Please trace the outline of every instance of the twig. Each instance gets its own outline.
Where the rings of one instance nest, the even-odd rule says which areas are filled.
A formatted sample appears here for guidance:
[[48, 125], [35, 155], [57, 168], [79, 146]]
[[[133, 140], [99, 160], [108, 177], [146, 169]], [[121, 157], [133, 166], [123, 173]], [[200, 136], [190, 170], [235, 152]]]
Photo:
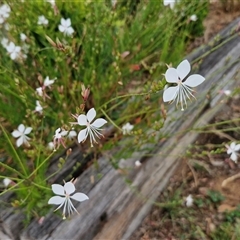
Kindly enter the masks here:
[[240, 173], [238, 173], [226, 179], [222, 182], [222, 186], [223, 188], [227, 186], [226, 185], [230, 182], [234, 181], [235, 179], [240, 178]]
[[198, 181], [195, 170], [192, 168], [190, 160], [189, 162], [188, 160], [187, 164], [191, 171], [193, 175], [195, 183], [195, 187], [199, 186], [198, 185]]
[[214, 133], [220, 137], [223, 137], [231, 141], [236, 141], [236, 139], [225, 133], [220, 131], [221, 130], [217, 130], [216, 128], [213, 128], [212, 131]]
[[222, 161], [217, 161], [213, 160], [213, 159], [210, 153], [207, 153], [207, 154], [209, 158], [210, 162], [212, 165], [217, 167], [225, 165], [224, 164], [224, 162]]

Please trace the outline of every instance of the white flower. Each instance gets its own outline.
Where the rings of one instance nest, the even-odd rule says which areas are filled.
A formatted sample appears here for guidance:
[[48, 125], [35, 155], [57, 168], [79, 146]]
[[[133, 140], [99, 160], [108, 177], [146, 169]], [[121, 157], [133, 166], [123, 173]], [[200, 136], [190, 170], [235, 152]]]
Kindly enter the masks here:
[[197, 19], [198, 19], [196, 14], [192, 14], [194, 15], [191, 15], [189, 19], [192, 21], [197, 21]]
[[21, 47], [17, 46], [12, 42], [10, 42], [6, 47], [6, 49], [10, 55], [10, 58], [13, 60], [17, 59], [16, 58], [20, 56]]
[[117, 0], [111, 0], [112, 7], [115, 7], [117, 3]]
[[230, 95], [232, 91], [230, 90], [220, 90], [219, 93], [224, 94], [227, 96], [229, 96]]
[[55, 0], [45, 0], [48, 2], [53, 6], [55, 5]]
[[46, 87], [51, 88], [51, 86], [54, 82], [56, 79], [57, 78], [51, 79], [53, 80], [49, 79], [49, 76], [47, 76], [44, 81], [43, 86], [41, 87], [36, 88], [36, 90], [39, 96], [43, 97], [45, 100], [45, 97], [51, 98], [46, 94], [45, 89], [48, 88]]
[[177, 1], [175, 0], [163, 0], [163, 2], [164, 6], [165, 6], [169, 5], [171, 9], [173, 9], [175, 4]]
[[61, 23], [58, 27], [60, 32], [62, 32], [66, 35], [71, 36], [73, 34], [74, 30], [71, 26], [71, 21], [68, 17], [68, 19], [61, 18]]
[[229, 145], [231, 146], [226, 145], [227, 149], [227, 154], [231, 154], [230, 158], [232, 161], [237, 162], [238, 156], [238, 154], [236, 152], [240, 150], [240, 144], [235, 145], [237, 144], [234, 142], [233, 142]]
[[42, 87], [38, 87], [37, 89], [36, 87], [36, 90], [38, 94], [38, 95], [42, 97], [43, 95], [43, 91]]
[[224, 90], [223, 93], [227, 96], [229, 96], [231, 94], [231, 90]]
[[45, 79], [43, 84], [44, 88], [46, 87], [50, 87], [54, 82], [56, 79], [55, 78], [51, 80], [50, 80], [48, 75]]
[[7, 48], [7, 47], [9, 44], [9, 40], [8, 39], [3, 37], [1, 41], [2, 46], [5, 48]]
[[93, 123], [91, 123], [96, 116], [96, 112], [94, 108], [92, 108], [88, 111], [87, 115], [82, 114], [77, 117], [78, 124], [81, 126], [87, 126], [87, 128], [80, 131], [78, 135], [78, 142], [84, 142], [88, 136], [89, 134], [90, 136], [91, 147], [93, 147], [93, 142], [97, 143], [97, 142], [94, 136], [95, 134], [99, 139], [101, 135], [102, 136], [103, 136], [99, 131], [102, 126], [108, 122], [105, 119], [101, 118], [96, 119]]
[[21, 41], [25, 41], [27, 38], [27, 36], [23, 33], [21, 33], [20, 36]]
[[11, 9], [10, 8], [7, 4], [3, 4], [0, 8], [0, 24], [1, 24], [9, 17]]
[[53, 142], [49, 142], [48, 145], [48, 149], [51, 150], [55, 149], [54, 143]]
[[77, 136], [77, 132], [75, 130], [71, 130], [70, 132], [69, 130], [68, 137], [70, 139], [72, 139], [76, 137]]
[[3, 181], [4, 186], [7, 187], [12, 183], [12, 180], [8, 178], [4, 178]]
[[12, 133], [12, 135], [14, 138], [18, 138], [16, 142], [17, 147], [21, 146], [23, 144], [29, 144], [28, 141], [30, 138], [25, 135], [29, 134], [32, 130], [32, 128], [30, 127], [26, 127], [22, 124], [21, 123], [18, 127], [18, 130], [14, 130]]
[[163, 101], [166, 102], [172, 102], [177, 99], [176, 105], [181, 104], [181, 108], [182, 112], [184, 110], [183, 105], [185, 104], [187, 108], [186, 96], [189, 100], [191, 96], [195, 98], [192, 93], [193, 91], [190, 87], [195, 87], [202, 83], [205, 79], [204, 77], [198, 74], [194, 74], [187, 77], [187, 76], [190, 72], [191, 68], [190, 63], [189, 64], [188, 60], [185, 60], [180, 63], [176, 69], [174, 68], [168, 68], [168, 69], [165, 74], [166, 81], [169, 83], [174, 83], [178, 85], [176, 86], [170, 87], [165, 90], [164, 89], [163, 97]]
[[136, 162], [135, 160], [135, 165], [136, 167], [140, 167], [142, 165], [140, 161], [138, 159]]
[[36, 104], [35, 111], [40, 113], [41, 115], [42, 113], [43, 107], [41, 106], [39, 101], [37, 99]]
[[42, 15], [38, 17], [38, 25], [48, 25], [48, 21], [45, 17], [45, 16]]
[[187, 207], [191, 207], [193, 205], [193, 201], [194, 201], [191, 194], [186, 198], [186, 199], [185, 203]]
[[72, 196], [70, 195], [76, 191], [74, 184], [72, 182], [68, 182], [64, 184], [64, 186], [57, 184], [53, 184], [52, 187], [52, 191], [57, 195], [61, 195], [59, 196], [55, 196], [50, 198], [48, 202], [48, 204], [50, 204], [59, 205], [59, 206], [55, 211], [59, 209], [63, 206], [63, 219], [66, 219], [66, 213], [69, 215], [75, 211], [78, 213], [77, 209], [73, 206], [71, 199], [81, 202], [82, 202], [89, 199], [88, 196], [83, 193], [78, 192], [72, 195]]
[[68, 131], [63, 130], [60, 128], [58, 128], [55, 132], [53, 143], [54, 143], [54, 149], [56, 149], [56, 144], [58, 149], [61, 143], [65, 149], [66, 148], [64, 140], [64, 138], [62, 137], [66, 136], [67, 132]]
[[131, 125], [129, 122], [127, 123], [125, 125], [124, 124], [122, 128], [123, 134], [124, 135], [129, 134], [134, 127], [135, 126]]

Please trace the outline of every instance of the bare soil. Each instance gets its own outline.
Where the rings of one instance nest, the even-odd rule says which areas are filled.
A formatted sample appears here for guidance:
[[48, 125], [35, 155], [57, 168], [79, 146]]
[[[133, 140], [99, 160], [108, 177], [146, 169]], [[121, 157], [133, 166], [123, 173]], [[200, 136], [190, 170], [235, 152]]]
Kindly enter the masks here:
[[[200, 134], [198, 139], [189, 149], [177, 170], [170, 180], [170, 181], [164, 192], [161, 193], [151, 211], [139, 227], [132, 236], [130, 240], [166, 240], [191, 239], [236, 240], [240, 239], [240, 160], [236, 163], [231, 160], [226, 152], [227, 150], [226, 145], [240, 140], [240, 97], [226, 97], [226, 106], [212, 120], [209, 126]], [[240, 16], [240, 9], [239, 4], [235, 4], [234, 7], [224, 6], [215, 1], [211, 3], [209, 15], [205, 21], [206, 30], [204, 36], [191, 43], [189, 47], [189, 51], [202, 44], [207, 42], [223, 28], [236, 18]], [[190, 195], [193, 197], [193, 205], [189, 207], [186, 206], [186, 197]], [[236, 89], [240, 87], [236, 85]]]

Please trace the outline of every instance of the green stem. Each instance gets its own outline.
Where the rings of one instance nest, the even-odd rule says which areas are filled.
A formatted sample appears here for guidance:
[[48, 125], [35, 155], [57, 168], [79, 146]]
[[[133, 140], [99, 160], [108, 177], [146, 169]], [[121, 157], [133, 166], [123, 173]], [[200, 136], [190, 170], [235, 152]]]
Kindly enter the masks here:
[[150, 94], [152, 92], [148, 92], [146, 93], [141, 93], [129, 94], [117, 96], [116, 97], [111, 99], [103, 104], [101, 105], [103, 106], [98, 107], [101, 109], [106, 105], [112, 102], [113, 101], [117, 100], [118, 99], [130, 97], [135, 96], [142, 96]]
[[26, 176], [22, 175], [20, 172], [13, 168], [9, 166], [8, 165], [1, 162], [0, 161], [0, 165], [4, 167], [4, 168], [9, 170], [15, 173], [19, 176], [21, 176], [21, 178], [25, 179]]
[[110, 123], [111, 121], [112, 125], [114, 125], [118, 130], [122, 132], [122, 129], [117, 125], [116, 124], [107, 114], [102, 108], [100, 110], [105, 116], [109, 121]]

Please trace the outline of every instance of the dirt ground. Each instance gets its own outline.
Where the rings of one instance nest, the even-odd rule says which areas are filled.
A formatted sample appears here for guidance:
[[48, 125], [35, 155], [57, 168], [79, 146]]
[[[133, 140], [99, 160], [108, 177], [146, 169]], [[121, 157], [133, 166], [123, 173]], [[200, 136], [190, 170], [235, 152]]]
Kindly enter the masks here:
[[[240, 137], [240, 97], [230, 97], [226, 96], [226, 107], [212, 119], [208, 132], [201, 133], [198, 139], [189, 150], [189, 153], [182, 159], [179, 167], [171, 179], [164, 192], [163, 191], [155, 202], [167, 204], [164, 207], [154, 206], [149, 214], [129, 240], [164, 240], [193, 239], [236, 240], [240, 239], [240, 161], [234, 163], [226, 152], [227, 150], [226, 145], [234, 141], [239, 143]], [[204, 24], [206, 28], [204, 36], [195, 40], [189, 47], [190, 50], [206, 42], [234, 19], [240, 16], [240, 4], [233, 6], [235, 7], [223, 6], [214, 0], [211, 5], [209, 14]], [[194, 202], [191, 206], [187, 206], [186, 199], [190, 194]]]

